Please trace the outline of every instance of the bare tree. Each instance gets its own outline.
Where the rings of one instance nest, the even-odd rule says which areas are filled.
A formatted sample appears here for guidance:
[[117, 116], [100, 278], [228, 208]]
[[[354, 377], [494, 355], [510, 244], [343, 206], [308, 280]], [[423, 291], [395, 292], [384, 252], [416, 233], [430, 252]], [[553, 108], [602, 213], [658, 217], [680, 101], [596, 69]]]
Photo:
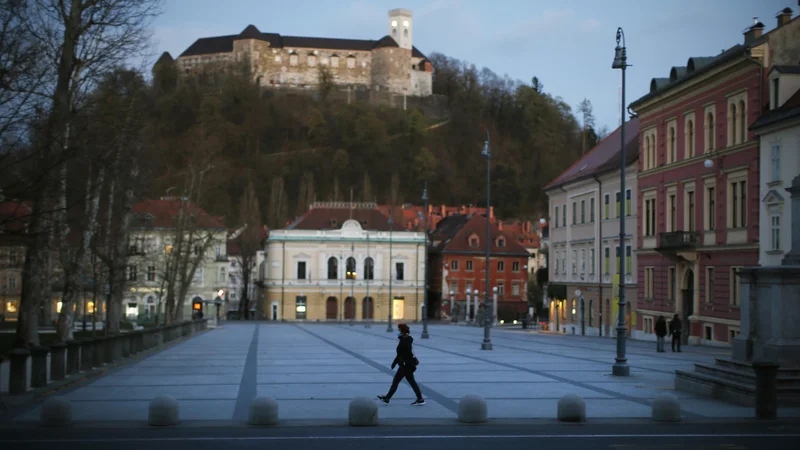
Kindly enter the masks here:
[[242, 289], [240, 297], [239, 310], [245, 320], [249, 318], [250, 302], [250, 288], [254, 283], [253, 274], [257, 261], [257, 252], [263, 249], [264, 239], [263, 229], [260, 225], [261, 221], [261, 214], [258, 199], [253, 185], [250, 181], [240, 204], [240, 220], [244, 224], [232, 241], [237, 249], [234, 256], [234, 260], [238, 276], [242, 282]]
[[582, 122], [582, 154], [585, 154], [588, 150], [588, 131], [593, 128], [595, 124], [595, 119], [593, 113], [593, 108], [590, 100], [585, 98], [579, 105], [578, 110], [581, 114]]

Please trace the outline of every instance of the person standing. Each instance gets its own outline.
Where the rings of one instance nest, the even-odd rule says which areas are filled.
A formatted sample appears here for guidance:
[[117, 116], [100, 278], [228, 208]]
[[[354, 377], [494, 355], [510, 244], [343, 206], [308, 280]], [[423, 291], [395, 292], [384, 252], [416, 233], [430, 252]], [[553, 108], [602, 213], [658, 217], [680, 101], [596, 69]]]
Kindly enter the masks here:
[[669, 330], [672, 337], [672, 351], [675, 352], [677, 347], [677, 352], [681, 352], [680, 346], [681, 342], [682, 325], [678, 314], [675, 314], [669, 325]]
[[660, 316], [655, 325], [655, 333], [657, 337], [657, 352], [665, 352], [664, 348], [665, 338], [667, 334], [667, 324], [664, 317]]
[[391, 368], [399, 367], [393, 379], [389, 392], [384, 396], [378, 394], [377, 398], [386, 404], [388, 404], [395, 393], [402, 379], [405, 378], [418, 398], [411, 404], [417, 406], [424, 405], [425, 401], [418, 385], [415, 380], [414, 373], [419, 363], [417, 358], [414, 355], [412, 346], [413, 338], [407, 325], [402, 323], [398, 325], [398, 337], [399, 341], [396, 350], [396, 357], [392, 363]]

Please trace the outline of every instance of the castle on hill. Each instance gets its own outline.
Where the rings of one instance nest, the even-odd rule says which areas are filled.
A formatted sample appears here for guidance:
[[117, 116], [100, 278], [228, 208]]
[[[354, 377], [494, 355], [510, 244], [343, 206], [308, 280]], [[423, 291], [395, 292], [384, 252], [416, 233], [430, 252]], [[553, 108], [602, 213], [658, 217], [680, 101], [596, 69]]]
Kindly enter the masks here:
[[240, 34], [200, 38], [191, 45], [175, 60], [166, 51], [155, 64], [176, 63], [181, 73], [185, 75], [199, 74], [211, 65], [249, 60], [254, 77], [261, 86], [269, 88], [291, 87], [296, 88], [313, 88], [318, 87], [321, 73], [325, 70], [329, 71], [334, 84], [344, 88], [367, 89], [414, 96], [428, 96], [432, 94], [432, 63], [412, 44], [413, 30], [412, 10], [394, 9], [388, 12], [388, 34], [377, 40], [371, 40], [283, 36], [278, 33], [263, 33], [253, 25], [248, 25]]

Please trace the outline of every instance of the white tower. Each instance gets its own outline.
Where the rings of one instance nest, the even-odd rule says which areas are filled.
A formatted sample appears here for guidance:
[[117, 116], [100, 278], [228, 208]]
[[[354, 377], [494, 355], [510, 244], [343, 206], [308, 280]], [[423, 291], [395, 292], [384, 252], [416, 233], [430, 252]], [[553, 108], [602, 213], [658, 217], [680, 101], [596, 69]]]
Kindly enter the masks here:
[[398, 44], [400, 48], [411, 50], [412, 48], [412, 36], [413, 32], [412, 11], [407, 9], [394, 9], [389, 11], [388, 16], [389, 16], [388, 27], [388, 35], [392, 37]]

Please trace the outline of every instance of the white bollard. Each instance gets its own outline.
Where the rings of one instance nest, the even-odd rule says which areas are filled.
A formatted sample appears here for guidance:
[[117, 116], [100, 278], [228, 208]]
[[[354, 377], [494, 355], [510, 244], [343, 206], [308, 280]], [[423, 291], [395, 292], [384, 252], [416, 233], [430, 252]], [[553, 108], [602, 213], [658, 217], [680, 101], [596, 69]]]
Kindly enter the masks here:
[[173, 426], [179, 424], [179, 405], [176, 399], [168, 395], [161, 395], [154, 398], [151, 402], [149, 406], [148, 424], [152, 426]]
[[364, 397], [356, 397], [349, 403], [349, 425], [354, 426], [374, 426], [378, 425], [378, 409], [374, 400]]
[[249, 406], [249, 425], [260, 426], [266, 426], [277, 425], [279, 420], [278, 408], [278, 404], [272, 397], [256, 397], [251, 402]]
[[661, 393], [653, 400], [652, 407], [652, 420], [659, 422], [679, 422], [681, 419], [681, 409], [679, 401], [677, 397], [670, 393]]
[[488, 421], [488, 410], [486, 401], [481, 397], [477, 395], [468, 395], [461, 398], [458, 409], [458, 418], [459, 422], [468, 423], [484, 423]]
[[585, 408], [585, 401], [580, 396], [573, 394], [569, 394], [564, 396], [558, 401], [557, 412], [558, 421], [573, 422], [582, 422], [586, 420]]
[[58, 427], [67, 426], [72, 423], [72, 411], [70, 402], [66, 398], [58, 396], [60, 397], [52, 397], [45, 400], [42, 406], [40, 417], [41, 425], [47, 427]]

